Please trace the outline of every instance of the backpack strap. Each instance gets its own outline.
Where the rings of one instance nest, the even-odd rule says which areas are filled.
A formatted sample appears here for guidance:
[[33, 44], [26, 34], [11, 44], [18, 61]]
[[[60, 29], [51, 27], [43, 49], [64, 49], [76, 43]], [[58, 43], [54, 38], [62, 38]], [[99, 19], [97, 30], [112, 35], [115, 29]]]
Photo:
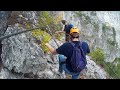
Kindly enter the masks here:
[[[84, 42], [80, 41], [79, 45], [82, 51], [82, 55], [83, 53], [86, 59], [86, 56], [82, 47], [82, 43]], [[87, 64], [87, 61], [86, 62]]]
[[[83, 52], [84, 52], [84, 51], [82, 47], [82, 43], [84, 42], [80, 41], [79, 44], [80, 47]], [[84, 53], [84, 54], [85, 54], [86, 53]]]
[[70, 44], [74, 47], [75, 47], [75, 45], [71, 40]]
[[84, 42], [80, 41], [79, 44], [80, 48], [82, 48], [82, 43]]
[[[70, 44], [74, 47], [75, 47], [75, 45], [71, 40]], [[79, 45], [78, 46], [82, 47], [82, 42], [79, 41]]]

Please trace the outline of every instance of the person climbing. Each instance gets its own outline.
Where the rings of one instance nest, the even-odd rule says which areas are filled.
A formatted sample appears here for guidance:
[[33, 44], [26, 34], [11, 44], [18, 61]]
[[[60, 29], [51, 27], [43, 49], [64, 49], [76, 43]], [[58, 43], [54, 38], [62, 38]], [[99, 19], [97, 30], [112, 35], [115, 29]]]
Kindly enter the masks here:
[[[61, 45], [61, 46], [56, 49], [55, 49], [48, 43], [45, 44], [45, 46], [47, 46], [49, 50], [52, 54], [59, 54], [59, 72], [62, 73], [63, 73], [63, 69], [65, 72], [66, 73], [72, 75], [72, 79], [78, 79], [79, 76], [81, 71], [84, 69], [87, 63], [86, 58], [86, 54], [90, 53], [90, 50], [88, 44], [85, 42], [80, 41], [79, 38], [80, 32], [77, 27], [74, 27], [70, 29], [70, 36], [71, 42], [66, 42]], [[75, 61], [73, 60], [77, 60], [79, 66], [77, 67], [81, 66], [81, 68], [77, 68], [73, 66], [76, 65]], [[82, 61], [83, 66], [81, 65], [79, 64], [82, 64], [78, 62], [81, 61]], [[77, 53], [75, 52], [74, 51], [75, 50], [80, 51]], [[79, 48], [74, 48], [77, 47], [78, 47], [79, 45]], [[73, 52], [74, 52], [74, 56], [73, 53]], [[80, 56], [81, 55], [83, 56]], [[76, 57], [77, 56], [79, 57]]]
[[64, 25], [62, 31], [66, 32], [65, 33], [65, 41], [68, 42], [69, 42], [70, 38], [70, 34], [69, 36], [70, 30], [73, 26], [73, 24], [69, 23], [68, 24], [66, 20], [61, 20], [62, 24]]

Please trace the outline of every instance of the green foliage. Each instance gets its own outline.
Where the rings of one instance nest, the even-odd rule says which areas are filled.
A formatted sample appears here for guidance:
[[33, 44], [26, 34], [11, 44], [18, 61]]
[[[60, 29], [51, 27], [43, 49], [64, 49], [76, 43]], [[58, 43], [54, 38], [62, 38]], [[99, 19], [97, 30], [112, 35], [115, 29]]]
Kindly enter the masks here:
[[99, 24], [95, 23], [97, 22], [92, 22], [93, 27], [94, 25], [95, 30], [99, 29]]
[[[118, 79], [119, 78], [120, 80], [120, 58], [116, 58], [113, 63], [107, 62], [107, 64], [104, 60], [105, 56], [104, 58], [104, 53], [102, 49], [98, 48], [95, 49], [97, 50], [95, 50], [89, 54], [92, 58], [98, 65], [102, 65], [104, 68], [106, 72], [108, 72], [111, 77], [114, 78]], [[117, 62], [117, 66], [116, 64]]]
[[97, 48], [89, 54], [93, 59], [96, 63], [100, 65], [101, 64], [103, 64], [104, 58], [105, 58], [103, 50], [99, 48]]
[[120, 58], [115, 58], [114, 62], [116, 62], [120, 63]]
[[107, 73], [109, 73], [109, 74], [113, 79], [115, 76], [114, 72], [112, 68], [112, 64], [109, 62], [105, 63], [107, 62], [104, 62], [103, 65], [104, 68]]
[[112, 46], [115, 46], [116, 43], [117, 42], [110, 39], [107, 39], [107, 43]]
[[55, 36], [55, 38], [59, 40], [60, 42], [61, 40], [64, 35], [64, 33], [57, 33], [53, 35]]
[[52, 24], [53, 19], [52, 21], [52, 17], [49, 16], [49, 12], [47, 11], [41, 11], [39, 14], [39, 27], [44, 27], [48, 25]]
[[111, 26], [107, 23], [103, 23], [102, 26], [102, 30], [105, 34], [106, 32], [106, 30], [110, 30], [111, 28]]
[[58, 24], [61, 22], [62, 18], [62, 16], [60, 16], [54, 17], [50, 15], [48, 11], [41, 11], [39, 15], [39, 27], [46, 27], [48, 25], [52, 31], [53, 29], [54, 31], [54, 32], [60, 28]]
[[109, 74], [112, 78], [116, 79], [120, 79], [120, 58], [116, 58], [112, 63], [108, 62], [105, 64], [104, 63], [104, 68]]
[[[37, 44], [39, 44], [39, 45], [45, 53], [46, 52], [48, 51], [48, 48], [45, 47], [45, 43], [48, 43], [51, 38], [49, 34], [46, 32], [44, 31], [46, 30], [37, 29], [32, 31], [31, 32], [32, 35], [35, 39]], [[31, 27], [29, 23], [27, 23], [25, 24], [27, 29], [31, 29]], [[40, 44], [36, 41], [39, 41], [39, 39], [41, 43]]]
[[[47, 53], [48, 49], [49, 48], [45, 47], [45, 43], [48, 43], [51, 38], [50, 34], [46, 32], [49, 32], [47, 31], [48, 27], [49, 27], [53, 35], [54, 35], [54, 32], [57, 32], [55, 31], [60, 29], [60, 25], [58, 25], [60, 22], [62, 18], [62, 16], [59, 16], [55, 18], [56, 17], [51, 16], [49, 12], [47, 11], [40, 11], [39, 16], [39, 25], [37, 27], [41, 28], [40, 29], [32, 31], [31, 30], [32, 36], [37, 40], [35, 41], [39, 41], [42, 43], [39, 44], [41, 48], [42, 48], [45, 53], [46, 51]], [[26, 23], [26, 28], [29, 29], [32, 27], [28, 24], [30, 23]], [[60, 40], [61, 37], [59, 33], [59, 36], [58, 34], [56, 38], [58, 38]]]
[[[49, 26], [50, 30], [52, 33], [54, 35], [56, 31], [57, 31], [61, 30], [61, 26], [59, 25], [62, 19], [62, 15], [59, 15], [55, 17], [54, 15], [54, 17], [50, 15], [51, 14], [47, 11], [41, 11], [39, 15], [39, 27], [42, 28], [46, 29], [47, 28], [47, 24]], [[60, 40], [61, 35], [60, 37], [59, 34], [56, 38], [55, 36], [56, 39]], [[46, 31], [47, 31], [48, 30], [46, 30]]]
[[26, 29], [32, 29], [29, 23], [25, 23]]
[[75, 11], [76, 14], [80, 17], [82, 17], [84, 14], [80, 11]]
[[[38, 41], [42, 42], [40, 43], [40, 47], [42, 48], [44, 52], [47, 52], [48, 50], [49, 49], [45, 47], [45, 43], [48, 43], [51, 38], [50, 34], [47, 32], [50, 32], [46, 30], [48, 30], [48, 26], [49, 28], [53, 35], [54, 35], [55, 32], [61, 30], [61, 29], [60, 25], [59, 25], [62, 19], [62, 16], [58, 15], [57, 17], [53, 16], [50, 15], [49, 11], [40, 11], [39, 16], [39, 21], [38, 19], [39, 23], [36, 27], [39, 27], [40, 29], [32, 31], [31, 30], [32, 35], [36, 40], [36, 41], [40, 42]], [[27, 29], [31, 29], [31, 25], [28, 23], [25, 24], [25, 25]], [[60, 34], [55, 37], [59, 40], [61, 39], [61, 38]]]
[[51, 38], [49, 34], [44, 31], [43, 31], [39, 29], [36, 30], [32, 31], [31, 30], [32, 36], [37, 40], [35, 41], [40, 40], [41, 40], [42, 44], [41, 42], [40, 46], [43, 50], [45, 52], [49, 51], [47, 50], [49, 49], [45, 47], [45, 43], [48, 43]]
[[112, 64], [112, 69], [113, 69], [117, 76], [118, 77], [115, 77], [120, 79], [120, 58], [115, 58], [114, 62]]

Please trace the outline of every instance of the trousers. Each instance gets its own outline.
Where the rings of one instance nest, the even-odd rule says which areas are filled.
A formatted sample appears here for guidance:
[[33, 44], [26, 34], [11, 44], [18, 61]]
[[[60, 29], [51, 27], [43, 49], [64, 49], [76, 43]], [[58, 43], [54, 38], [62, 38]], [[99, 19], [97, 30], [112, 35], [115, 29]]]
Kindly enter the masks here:
[[69, 71], [70, 70], [70, 67], [68, 71], [68, 68], [66, 67], [66, 63], [64, 63], [65, 61], [65, 57], [66, 56], [62, 55], [57, 56], [59, 57], [59, 72], [62, 73], [64, 69], [65, 73], [72, 75], [72, 79], [78, 79], [78, 78], [80, 74], [80, 72], [77, 72], [77, 73]]

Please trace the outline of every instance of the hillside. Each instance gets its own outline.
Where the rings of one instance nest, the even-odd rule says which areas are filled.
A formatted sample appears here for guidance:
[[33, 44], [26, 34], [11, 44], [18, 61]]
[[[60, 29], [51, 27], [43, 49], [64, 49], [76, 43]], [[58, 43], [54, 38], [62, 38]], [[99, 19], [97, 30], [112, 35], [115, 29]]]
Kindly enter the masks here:
[[[87, 68], [81, 72], [81, 76], [80, 74], [81, 79], [110, 79], [114, 78], [118, 79], [120, 76], [119, 66], [120, 54], [120, 41], [119, 43], [120, 31], [119, 27], [120, 19], [120, 12], [114, 11], [8, 11], [0, 11], [0, 47], [0, 56], [1, 54], [0, 63], [1, 70], [0, 73], [0, 79], [66, 79], [65, 73], [64, 72], [62, 76], [58, 71], [58, 55], [52, 55], [45, 46], [45, 42], [50, 44], [55, 48], [56, 48], [64, 43], [64, 37], [65, 39], [64, 33], [56, 33], [60, 31], [61, 31], [62, 27], [61, 20], [64, 19], [72, 23], [80, 29], [80, 40], [85, 41], [89, 44], [91, 53], [87, 56]], [[24, 33], [17, 34], [6, 38], [5, 36], [11, 35], [18, 32], [24, 32]], [[26, 30], [32, 30], [27, 32], [26, 31]]]

